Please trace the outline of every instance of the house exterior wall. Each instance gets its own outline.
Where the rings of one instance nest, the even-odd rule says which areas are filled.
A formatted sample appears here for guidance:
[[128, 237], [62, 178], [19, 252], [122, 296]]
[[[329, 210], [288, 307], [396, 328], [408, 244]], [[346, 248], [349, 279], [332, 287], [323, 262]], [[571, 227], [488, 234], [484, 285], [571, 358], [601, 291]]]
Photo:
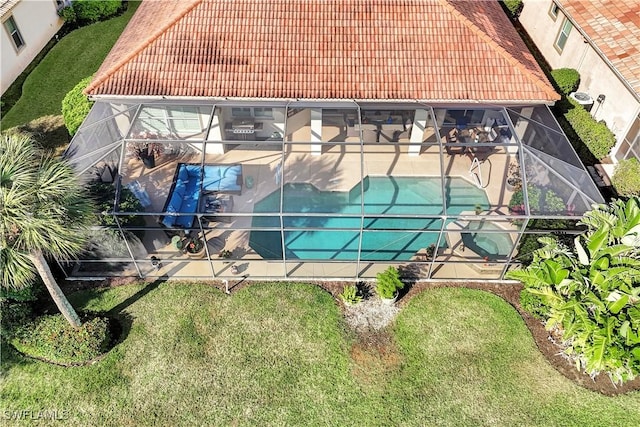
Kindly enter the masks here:
[[[634, 130], [632, 125], [640, 110], [640, 102], [637, 95], [628, 89], [616, 74], [599, 55], [591, 44], [587, 42], [583, 36], [577, 28], [572, 28], [564, 48], [561, 52], [555, 47], [556, 40], [565, 20], [563, 13], [560, 9], [555, 20], [550, 13], [553, 0], [525, 0], [523, 9], [519, 20], [549, 64], [552, 69], [563, 68], [574, 68], [580, 73], [581, 79], [578, 91], [587, 93], [595, 100], [590, 114], [598, 121], [603, 120], [615, 135], [617, 143], [613, 150], [611, 156], [615, 162], [616, 153], [625, 139], [633, 141], [636, 136], [628, 134]], [[605, 95], [605, 100], [601, 103], [596, 101], [599, 95]]]
[[[57, 15], [56, 2], [52, 0], [23, 0], [18, 2], [8, 11], [1, 16], [3, 26], [0, 38], [1, 58], [2, 62], [1, 73], [1, 88], [2, 94], [8, 88], [63, 25], [63, 20]], [[4, 24], [11, 16], [13, 18], [25, 44], [19, 49], [16, 49], [11, 37]]]

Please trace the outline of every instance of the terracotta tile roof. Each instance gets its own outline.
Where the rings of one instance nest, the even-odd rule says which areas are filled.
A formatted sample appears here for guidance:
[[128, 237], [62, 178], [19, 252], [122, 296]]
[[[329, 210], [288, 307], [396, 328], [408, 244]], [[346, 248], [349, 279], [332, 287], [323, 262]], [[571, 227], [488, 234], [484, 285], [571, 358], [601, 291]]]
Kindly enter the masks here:
[[144, 1], [97, 73], [86, 93], [95, 95], [266, 98], [345, 99], [381, 99], [447, 101], [475, 100], [492, 102], [509, 101], [554, 102], [558, 97], [496, 1], [394, 0], [183, 0], [175, 1]]
[[637, 94], [640, 94], [640, 1], [636, 0], [629, 1], [617, 0], [561, 0], [560, 4], [575, 24], [580, 27], [625, 79]]
[[21, 0], [5, 0], [0, 2], [0, 16], [4, 16], [7, 13], [11, 11], [11, 9]]

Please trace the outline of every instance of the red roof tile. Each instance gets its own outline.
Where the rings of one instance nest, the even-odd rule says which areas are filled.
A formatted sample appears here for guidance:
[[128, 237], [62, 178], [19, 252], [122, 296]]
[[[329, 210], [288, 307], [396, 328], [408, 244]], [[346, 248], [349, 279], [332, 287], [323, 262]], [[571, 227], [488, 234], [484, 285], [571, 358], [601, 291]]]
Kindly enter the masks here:
[[615, 0], [560, 0], [561, 5], [572, 21], [579, 26], [611, 63], [616, 68], [637, 94], [640, 94], [640, 1], [636, 0], [629, 1]]
[[445, 101], [475, 100], [488, 102], [521, 101], [550, 102], [559, 98], [496, 1], [411, 0], [211, 0], [147, 1], [140, 7], [97, 73], [86, 93], [94, 95], [265, 98], [343, 99], [381, 99]]

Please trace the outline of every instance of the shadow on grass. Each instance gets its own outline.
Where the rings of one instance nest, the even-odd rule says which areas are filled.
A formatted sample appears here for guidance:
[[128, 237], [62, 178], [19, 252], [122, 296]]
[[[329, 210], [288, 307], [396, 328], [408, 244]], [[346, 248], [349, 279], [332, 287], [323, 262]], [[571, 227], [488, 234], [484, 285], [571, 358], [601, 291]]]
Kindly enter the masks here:
[[18, 368], [26, 366], [33, 363], [35, 361], [24, 356], [19, 352], [9, 343], [3, 339], [0, 345], [1, 349], [0, 351], [0, 355], [2, 362], [0, 365], [0, 377], [4, 377], [8, 372], [14, 368]]
[[63, 116], [47, 115], [31, 121], [25, 124], [14, 127], [7, 130], [9, 132], [18, 132], [30, 134], [43, 148], [54, 151], [60, 155], [70, 142], [70, 136], [64, 124]]
[[150, 283], [140, 290], [108, 311], [103, 313], [108, 318], [117, 321], [115, 322], [111, 321], [110, 324], [112, 336], [112, 340], [109, 349], [111, 349], [124, 341], [130, 333], [133, 323], [134, 317], [124, 310], [160, 286], [159, 285], [167, 280], [169, 276], [163, 276]]

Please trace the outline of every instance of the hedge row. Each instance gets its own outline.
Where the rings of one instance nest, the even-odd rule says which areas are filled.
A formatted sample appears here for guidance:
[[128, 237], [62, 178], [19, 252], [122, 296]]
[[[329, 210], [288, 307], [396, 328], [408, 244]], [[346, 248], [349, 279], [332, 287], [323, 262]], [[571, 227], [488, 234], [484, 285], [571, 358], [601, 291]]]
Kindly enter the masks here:
[[570, 98], [566, 98], [570, 105], [564, 116], [570, 124], [578, 136], [597, 159], [602, 159], [608, 155], [616, 142], [614, 134], [609, 130], [604, 122], [596, 122], [588, 111], [587, 111], [577, 102]]
[[122, 0], [73, 0], [70, 6], [64, 8], [59, 13], [65, 22], [71, 23], [75, 23], [79, 25], [84, 25], [100, 21], [115, 15], [122, 9], [123, 5]]
[[514, 19], [518, 17], [523, 7], [523, 3], [522, 0], [502, 0], [502, 2], [508, 11], [512, 19], [513, 18]]

